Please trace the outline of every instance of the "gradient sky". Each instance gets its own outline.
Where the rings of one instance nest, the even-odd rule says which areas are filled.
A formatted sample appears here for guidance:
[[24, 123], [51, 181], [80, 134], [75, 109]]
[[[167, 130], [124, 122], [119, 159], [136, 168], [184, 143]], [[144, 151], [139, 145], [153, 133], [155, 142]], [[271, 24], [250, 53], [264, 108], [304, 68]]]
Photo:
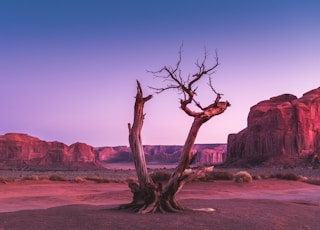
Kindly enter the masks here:
[[[232, 106], [223, 114], [213, 118], [201, 127], [196, 143], [226, 143], [228, 134], [238, 132], [246, 127], [249, 108], [262, 100], [285, 93], [291, 93], [299, 97], [304, 93], [320, 86], [320, 1], [250, 0], [157, 0], [113, 0], [92, 0], [88, 1], [76, 0], [0, 0], [0, 135], [10, 132], [26, 133], [48, 141], [59, 141], [69, 144], [79, 141], [95, 146], [105, 146], [128, 145], [127, 123], [133, 121], [133, 107], [136, 90], [136, 78], [141, 82], [145, 95], [154, 93], [147, 86], [163, 86], [163, 82], [153, 76], [145, 70], [157, 70], [166, 65], [173, 65], [177, 62], [179, 48], [183, 41], [182, 68], [185, 77], [196, 70], [194, 64], [197, 59], [203, 57], [205, 46], [210, 56], [208, 61], [214, 62], [214, 50], [218, 50], [221, 64], [214, 75], [213, 82], [216, 90], [224, 94], [223, 99], [231, 102]], [[155, 96], [145, 107], [146, 116], [142, 136], [144, 144], [183, 144], [192, 121], [179, 107], [179, 95], [175, 92], [168, 92]], [[200, 84], [199, 100], [206, 106], [215, 99], [215, 95], [208, 89], [205, 80]]]

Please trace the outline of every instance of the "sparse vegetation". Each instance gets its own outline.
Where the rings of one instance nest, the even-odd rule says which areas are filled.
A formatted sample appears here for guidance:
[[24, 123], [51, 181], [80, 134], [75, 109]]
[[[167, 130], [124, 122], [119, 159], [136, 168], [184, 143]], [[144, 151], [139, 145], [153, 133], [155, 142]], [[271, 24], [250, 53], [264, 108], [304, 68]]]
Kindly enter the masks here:
[[163, 182], [167, 182], [169, 180], [172, 173], [166, 170], [159, 170], [161, 171], [156, 171], [151, 173], [150, 176], [154, 183]]
[[85, 180], [92, 181], [98, 183], [110, 183], [111, 181], [110, 179], [98, 177], [85, 177]]
[[88, 181], [92, 181], [98, 183], [126, 183], [127, 180], [123, 179], [106, 178], [102, 177], [94, 176], [96, 177], [85, 177], [84, 179]]
[[39, 181], [40, 179], [40, 177], [36, 175], [31, 175], [33, 176], [26, 176], [22, 177], [22, 179], [20, 180], [27, 181], [25, 180], [35, 181]]
[[82, 177], [79, 176], [71, 180], [71, 182], [76, 183], [82, 183], [86, 182], [86, 179]]
[[5, 178], [1, 177], [0, 178], [0, 183], [5, 184], [6, 184], [6, 182]]
[[263, 178], [259, 175], [252, 175], [252, 179], [255, 180], [261, 180]]
[[204, 179], [209, 180], [232, 180], [234, 179], [234, 175], [231, 172], [227, 171], [214, 171], [216, 170], [213, 171], [206, 174], [206, 178]]
[[315, 185], [320, 185], [320, 178], [310, 179], [306, 178], [308, 179], [304, 180], [304, 182]]
[[132, 183], [138, 183], [138, 182], [137, 178], [131, 177], [130, 177], [126, 179], [126, 182], [127, 184]]
[[48, 179], [52, 181], [60, 181], [63, 182], [68, 180], [63, 177], [58, 175], [51, 175], [51, 177], [50, 175]]
[[252, 182], [252, 176], [246, 171], [241, 171], [237, 173], [236, 172], [234, 179], [235, 177], [235, 182], [240, 183], [248, 183]]
[[[54, 171], [11, 171], [1, 170], [0, 185], [17, 182], [22, 182], [26, 183], [29, 181], [32, 183], [41, 183], [49, 180], [53, 182], [59, 182], [82, 183], [90, 182], [101, 183], [128, 183], [128, 181], [133, 181], [137, 182], [136, 172], [133, 170], [114, 170], [92, 171], [80, 171], [76, 172]], [[282, 168], [253, 168], [244, 170], [251, 174], [252, 180], [259, 180], [272, 178], [275, 179], [296, 181], [300, 181], [316, 185], [320, 185], [319, 171], [308, 168], [296, 168], [292, 170], [286, 170]], [[209, 182], [212, 181], [225, 180], [230, 181], [235, 179], [235, 174], [243, 170], [234, 168], [215, 168], [214, 171], [208, 172], [206, 171], [198, 177], [187, 182], [205, 181]], [[166, 182], [173, 171], [172, 169], [158, 168], [160, 169], [150, 169], [149, 172], [151, 178], [157, 182]]]
[[266, 179], [270, 178], [270, 175], [262, 174], [260, 175], [259, 175], [261, 179]]
[[299, 177], [293, 173], [277, 173], [275, 176], [275, 178], [280, 179], [287, 180], [291, 180], [295, 181], [299, 180]]

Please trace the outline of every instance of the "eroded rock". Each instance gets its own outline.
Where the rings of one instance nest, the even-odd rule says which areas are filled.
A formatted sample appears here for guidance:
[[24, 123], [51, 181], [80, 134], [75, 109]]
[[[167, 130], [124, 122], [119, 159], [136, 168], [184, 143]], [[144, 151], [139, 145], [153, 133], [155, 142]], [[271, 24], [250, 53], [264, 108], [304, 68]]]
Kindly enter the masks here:
[[236, 134], [230, 134], [228, 137], [228, 159], [262, 158], [266, 159], [271, 158], [278, 159], [281, 163], [285, 162], [294, 163], [304, 162], [315, 154], [320, 154], [320, 87], [306, 93], [300, 98], [290, 94], [285, 94], [260, 102], [251, 108], [248, 117], [248, 127]]

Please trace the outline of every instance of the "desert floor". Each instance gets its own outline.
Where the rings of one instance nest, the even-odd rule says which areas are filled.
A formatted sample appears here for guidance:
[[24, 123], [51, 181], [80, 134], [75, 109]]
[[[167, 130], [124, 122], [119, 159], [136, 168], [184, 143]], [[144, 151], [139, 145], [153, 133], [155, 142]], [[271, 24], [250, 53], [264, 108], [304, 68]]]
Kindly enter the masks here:
[[179, 213], [160, 214], [160, 213], [143, 215], [116, 209], [120, 204], [129, 203], [131, 199], [131, 194], [126, 184], [116, 183], [99, 184], [92, 182], [78, 183], [43, 181], [23, 181], [4, 184], [0, 184], [0, 230], [19, 229], [124, 229], [260, 229], [320, 229], [320, 186], [297, 181], [290, 181], [274, 179], [265, 179], [241, 184], [230, 181], [198, 182], [186, 184], [177, 198], [181, 204], [191, 209], [208, 208], [215, 208], [214, 212], [196, 211], [192, 210]]

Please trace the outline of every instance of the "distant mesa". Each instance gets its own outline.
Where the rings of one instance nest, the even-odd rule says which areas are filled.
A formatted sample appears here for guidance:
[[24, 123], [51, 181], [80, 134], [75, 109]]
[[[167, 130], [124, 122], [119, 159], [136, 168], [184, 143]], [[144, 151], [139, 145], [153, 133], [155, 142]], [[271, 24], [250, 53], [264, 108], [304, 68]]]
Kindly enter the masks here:
[[11, 168], [26, 169], [34, 168], [41, 169], [41, 168], [46, 169], [48, 168], [53, 169], [75, 169], [82, 168], [87, 169], [99, 167], [99, 164], [97, 164], [93, 150], [93, 147], [83, 143], [76, 143], [68, 146], [60, 142], [47, 142], [31, 136], [24, 134], [9, 133], [4, 135], [0, 136], [0, 169], [7, 169]]
[[[147, 163], [156, 163], [163, 164], [178, 163], [181, 155], [183, 146], [175, 145], [147, 145], [143, 146]], [[226, 150], [226, 144], [195, 144], [193, 150], [193, 154], [197, 153], [195, 163], [199, 165], [215, 165], [224, 163], [226, 160], [227, 151]], [[125, 146], [120, 146], [118, 147], [105, 147], [95, 148], [95, 153], [99, 161], [106, 163], [128, 162], [132, 162], [133, 160], [130, 148]]]
[[248, 116], [247, 127], [238, 133], [229, 135], [227, 147], [228, 157], [228, 163], [240, 162], [253, 165], [260, 164], [270, 165], [285, 164], [293, 166], [296, 165], [302, 165], [311, 164], [318, 160], [320, 156], [320, 87], [306, 93], [300, 98], [290, 94], [285, 94], [260, 102], [251, 108]]
[[[47, 142], [35, 137], [30, 136], [26, 134], [9, 133], [4, 135], [0, 135], [0, 169], [42, 169], [65, 170], [88, 169], [95, 169], [102, 168], [103, 163], [121, 163], [133, 161], [131, 152], [129, 147], [125, 146], [111, 147], [101, 147], [95, 148], [84, 143], [75, 143], [69, 146], [60, 142]], [[144, 146], [146, 161], [161, 164], [176, 163], [179, 161], [182, 149], [182, 146], [148, 145]], [[202, 165], [222, 164], [226, 159], [226, 144], [199, 144], [194, 146], [194, 152], [197, 152], [196, 163]]]
[[[306, 93], [300, 98], [290, 94], [283, 94], [258, 103], [251, 108], [248, 116], [247, 127], [238, 133], [228, 135], [228, 144], [195, 144], [192, 152], [197, 154], [195, 165], [206, 165], [245, 166], [263, 165], [267, 166], [276, 165], [301, 166], [312, 165], [320, 165], [320, 87]], [[68, 169], [72, 170], [81, 169], [99, 169], [106, 163], [121, 163], [133, 161], [130, 148], [126, 146], [108, 147], [93, 147], [84, 143], [75, 143], [69, 146], [60, 142], [47, 142], [25, 134], [9, 133], [0, 136], [0, 169]], [[147, 163], [167, 164], [179, 162], [183, 146], [173, 145], [145, 145], [144, 150]]]

